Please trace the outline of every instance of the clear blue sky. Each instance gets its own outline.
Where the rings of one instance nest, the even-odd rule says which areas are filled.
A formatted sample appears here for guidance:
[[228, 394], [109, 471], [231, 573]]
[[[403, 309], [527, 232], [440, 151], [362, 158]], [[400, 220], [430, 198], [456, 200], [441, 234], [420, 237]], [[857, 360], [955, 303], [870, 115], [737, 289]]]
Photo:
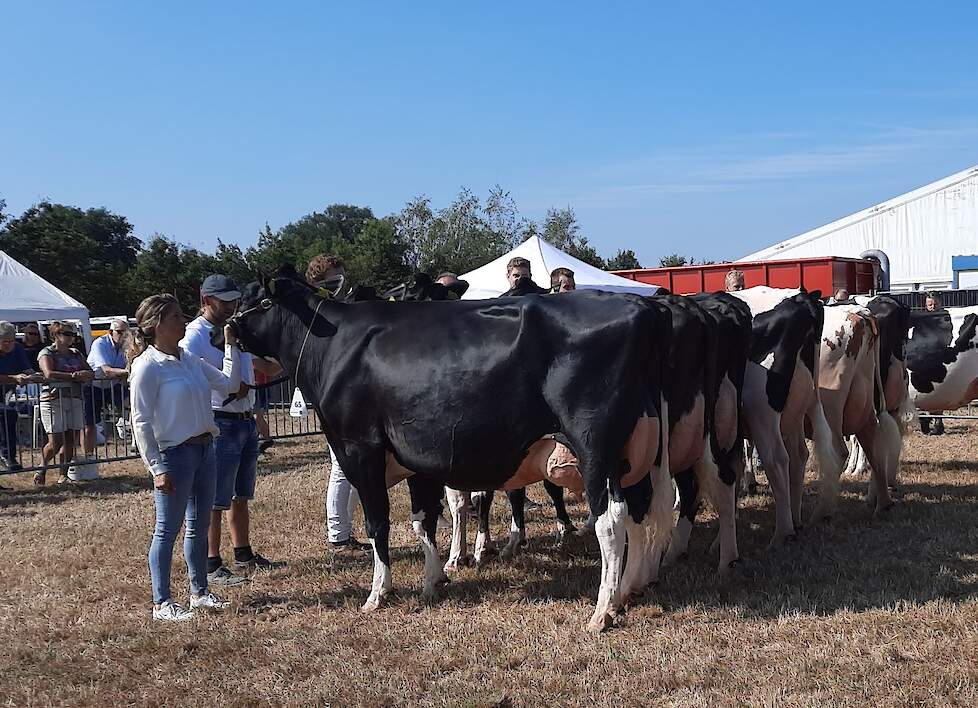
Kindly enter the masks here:
[[15, 215], [42, 197], [83, 207], [103, 206], [129, 217], [141, 238], [160, 232], [197, 247], [212, 248], [218, 238], [248, 246], [266, 221], [274, 228], [335, 202], [365, 205], [384, 216], [420, 193], [444, 207], [464, 185], [482, 196], [497, 182], [511, 191], [524, 216], [540, 220], [549, 206], [572, 206], [599, 253], [632, 247], [646, 264], [674, 251], [716, 259], [734, 258], [978, 163], [978, 68], [975, 56], [978, 3], [824, 2], [805, 4], [780, 1], [740, 3], [288, 3], [6, 3], [0, 47], [0, 195]]

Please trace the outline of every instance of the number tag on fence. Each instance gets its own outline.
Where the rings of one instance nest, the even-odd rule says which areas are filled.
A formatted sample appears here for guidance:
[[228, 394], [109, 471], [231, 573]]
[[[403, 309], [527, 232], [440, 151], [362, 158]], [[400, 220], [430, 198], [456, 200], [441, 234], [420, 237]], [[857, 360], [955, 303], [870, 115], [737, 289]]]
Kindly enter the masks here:
[[294, 418], [306, 418], [308, 415], [308, 408], [299, 389], [295, 388], [289, 412], [290, 416]]

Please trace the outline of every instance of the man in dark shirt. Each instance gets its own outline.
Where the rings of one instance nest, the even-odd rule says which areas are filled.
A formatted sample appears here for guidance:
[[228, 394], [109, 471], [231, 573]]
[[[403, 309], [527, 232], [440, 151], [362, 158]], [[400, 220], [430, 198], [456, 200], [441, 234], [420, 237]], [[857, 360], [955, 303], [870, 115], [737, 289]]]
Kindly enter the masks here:
[[10, 322], [0, 321], [0, 419], [0, 439], [0, 452], [8, 470], [19, 471], [22, 467], [17, 459], [16, 441], [17, 412], [15, 406], [7, 404], [7, 395], [13, 392], [14, 387], [41, 380], [35, 373], [24, 347], [16, 341], [16, 329]]
[[537, 285], [532, 279], [530, 262], [526, 259], [521, 257], [514, 257], [507, 264], [507, 279], [511, 287], [507, 292], [503, 293], [500, 297], [513, 296], [519, 296], [531, 294], [547, 294], [549, 291]]
[[38, 354], [45, 346], [42, 340], [38, 324], [36, 323], [29, 323], [24, 327], [23, 344], [24, 349], [29, 359], [31, 366], [34, 371], [39, 371], [38, 360]]

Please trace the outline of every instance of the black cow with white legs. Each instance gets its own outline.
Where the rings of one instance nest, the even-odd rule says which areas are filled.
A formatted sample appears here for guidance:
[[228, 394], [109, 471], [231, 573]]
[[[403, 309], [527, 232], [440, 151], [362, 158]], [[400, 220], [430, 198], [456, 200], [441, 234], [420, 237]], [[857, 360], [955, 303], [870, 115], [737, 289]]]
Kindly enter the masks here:
[[375, 559], [372, 589], [362, 609], [370, 612], [382, 605], [391, 588], [389, 483], [408, 478], [414, 526], [425, 552], [424, 594], [430, 597], [445, 578], [435, 545], [442, 486], [474, 491], [504, 488], [536, 441], [558, 431], [565, 435], [575, 450], [592, 512], [599, 518], [596, 529], [603, 559], [597, 605], [588, 628], [605, 629], [622, 605], [623, 593], [641, 590], [647, 576], [624, 559], [625, 538], [645, 538], [648, 525], [671, 513], [671, 501], [664, 509], [653, 506], [652, 473], [668, 463], [668, 431], [659, 421], [668, 415], [661, 394], [663, 352], [668, 351], [672, 322], [640, 297], [588, 291], [487, 301], [338, 303], [322, 297], [289, 269], [248, 289], [233, 321], [244, 349], [279, 362], [322, 413], [323, 429], [347, 476], [360, 495]]

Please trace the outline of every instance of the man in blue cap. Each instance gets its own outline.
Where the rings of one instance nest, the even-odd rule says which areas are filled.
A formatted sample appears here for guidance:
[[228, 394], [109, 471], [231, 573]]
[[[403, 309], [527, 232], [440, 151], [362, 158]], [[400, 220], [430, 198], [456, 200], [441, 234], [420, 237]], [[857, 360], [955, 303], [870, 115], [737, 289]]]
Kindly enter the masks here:
[[[250, 543], [250, 513], [248, 504], [255, 494], [259, 442], [253, 411], [256, 396], [249, 387], [243, 386], [237, 397], [227, 405], [223, 405], [223, 397], [215, 393], [211, 394], [216, 426], [221, 430], [215, 442], [217, 469], [217, 481], [208, 539], [208, 584], [231, 587], [245, 583], [249, 579], [234, 573], [223, 561], [220, 553], [222, 512], [228, 511], [228, 525], [234, 549], [233, 567], [240, 571], [271, 568], [271, 561], [252, 551]], [[180, 347], [221, 369], [224, 354], [212, 343], [212, 332], [222, 332], [224, 324], [236, 311], [241, 295], [236, 283], [225, 275], [215, 274], [207, 277], [201, 287], [201, 314], [187, 325], [185, 337], [180, 343]], [[263, 369], [269, 365], [242, 352], [241, 365], [241, 382], [253, 387], [255, 365]]]

